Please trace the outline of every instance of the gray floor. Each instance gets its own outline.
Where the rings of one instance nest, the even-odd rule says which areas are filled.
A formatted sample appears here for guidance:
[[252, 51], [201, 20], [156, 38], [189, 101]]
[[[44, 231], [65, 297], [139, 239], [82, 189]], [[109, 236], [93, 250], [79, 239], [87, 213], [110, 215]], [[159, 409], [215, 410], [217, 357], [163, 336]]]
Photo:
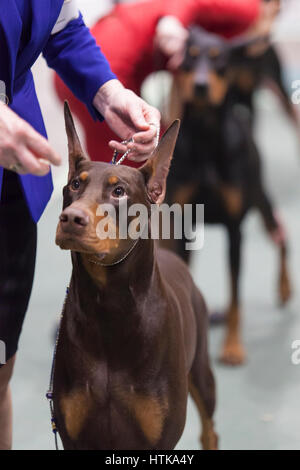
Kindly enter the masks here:
[[[258, 98], [259, 118], [257, 124], [257, 138], [263, 153], [266, 187], [276, 203], [288, 230], [291, 256], [290, 263], [294, 288], [294, 298], [285, 309], [278, 308], [276, 291], [278, 254], [265, 234], [260, 220], [256, 214], [250, 214], [244, 226], [244, 253], [242, 287], [243, 309], [243, 334], [248, 353], [248, 362], [243, 368], [233, 369], [220, 366], [217, 361], [223, 334], [222, 328], [210, 330], [210, 351], [218, 388], [218, 399], [216, 422], [222, 449], [300, 449], [299, 423], [300, 419], [300, 368], [291, 364], [291, 343], [300, 337], [300, 251], [299, 243], [300, 229], [299, 207], [300, 197], [300, 150], [297, 138], [279, 109], [277, 103], [264, 91]], [[53, 449], [54, 445], [51, 433], [48, 405], [43, 395], [48, 385], [53, 345], [52, 338], [57, 319], [60, 313], [71, 268], [68, 254], [59, 250], [54, 243], [56, 225], [61, 205], [61, 189], [66, 178], [66, 164], [54, 171], [55, 183], [54, 195], [39, 226], [39, 240], [37, 266], [33, 293], [24, 327], [13, 384], [14, 410], [14, 449]], [[226, 241], [222, 229], [206, 227], [204, 249], [194, 257], [191, 269], [199, 286], [203, 292], [211, 309], [223, 308], [227, 300], [227, 269], [225, 253]], [[66, 156], [66, 143], [61, 109], [56, 101], [50, 86], [51, 76], [40, 60], [35, 69], [35, 77], [50, 140], [57, 150]], [[178, 449], [197, 449], [200, 426], [195, 409], [190, 402], [186, 427]]]

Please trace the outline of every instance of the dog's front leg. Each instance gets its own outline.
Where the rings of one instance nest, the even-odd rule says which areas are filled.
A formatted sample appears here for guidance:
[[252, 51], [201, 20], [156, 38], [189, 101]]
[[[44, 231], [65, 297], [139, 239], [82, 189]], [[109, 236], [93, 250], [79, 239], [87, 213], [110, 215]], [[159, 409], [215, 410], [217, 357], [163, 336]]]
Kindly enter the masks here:
[[227, 314], [227, 329], [224, 343], [220, 359], [224, 363], [230, 365], [239, 365], [243, 363], [245, 359], [245, 351], [241, 340], [240, 321], [239, 289], [240, 260], [241, 248], [241, 233], [239, 224], [238, 222], [229, 228], [229, 254], [231, 277], [231, 298], [229, 308]]

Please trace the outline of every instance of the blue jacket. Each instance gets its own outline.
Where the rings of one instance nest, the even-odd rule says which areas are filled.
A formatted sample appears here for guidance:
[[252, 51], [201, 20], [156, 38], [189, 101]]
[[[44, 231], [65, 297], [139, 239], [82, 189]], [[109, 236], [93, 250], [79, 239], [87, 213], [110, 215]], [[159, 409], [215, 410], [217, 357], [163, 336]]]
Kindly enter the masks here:
[[[110, 79], [115, 78], [105, 58], [84, 23], [81, 14], [77, 19], [73, 20], [61, 31], [54, 35], [50, 34], [56, 22], [63, 4], [63, 0], [0, 0], [0, 80], [4, 81], [10, 107], [45, 137], [47, 136], [30, 69], [42, 51], [49, 66], [55, 69], [67, 85], [79, 99], [85, 103], [94, 119], [102, 117], [93, 106], [92, 101], [97, 91], [101, 85]], [[39, 177], [31, 175], [20, 176], [21, 182], [28, 205], [34, 221], [38, 221], [50, 198], [53, 189], [51, 173], [44, 177]], [[4, 168], [0, 166], [0, 196]]]

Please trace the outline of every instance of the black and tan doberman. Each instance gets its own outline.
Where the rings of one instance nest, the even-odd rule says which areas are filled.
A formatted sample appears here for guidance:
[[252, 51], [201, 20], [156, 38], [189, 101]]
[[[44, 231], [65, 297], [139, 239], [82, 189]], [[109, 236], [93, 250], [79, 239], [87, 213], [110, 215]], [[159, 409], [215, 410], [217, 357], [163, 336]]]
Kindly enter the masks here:
[[[199, 28], [194, 28], [191, 32], [183, 65], [174, 82], [173, 97], [177, 115], [182, 114], [182, 124], [169, 177], [167, 199], [170, 204], [176, 202], [182, 204], [205, 203], [205, 222], [223, 224], [227, 229], [229, 241], [229, 259], [231, 274], [231, 298], [227, 313], [227, 331], [220, 359], [225, 363], [235, 365], [244, 363], [245, 353], [241, 338], [240, 325], [240, 311], [239, 286], [242, 241], [241, 226], [246, 215], [250, 209], [255, 208], [260, 212], [267, 230], [278, 248], [280, 262], [279, 271], [279, 297], [282, 304], [288, 301], [291, 292], [287, 264], [287, 242], [285, 232], [275, 213], [269, 198], [266, 193], [262, 183], [260, 156], [252, 135], [252, 116], [247, 106], [243, 106], [237, 98], [237, 81], [238, 73], [236, 60], [232, 61], [232, 56], [237, 57], [238, 51], [246, 47], [240, 39], [228, 42]], [[167, 241], [167, 246], [171, 247], [187, 261], [190, 253], [185, 250], [186, 239]]]
[[162, 139], [154, 155], [139, 170], [124, 166], [90, 161], [82, 151], [68, 106], [65, 104], [65, 118], [68, 138], [70, 167], [68, 183], [64, 190], [63, 210], [58, 224], [56, 242], [62, 249], [71, 250], [73, 269], [69, 290], [64, 309], [56, 356], [54, 375], [54, 410], [59, 432], [65, 449], [173, 449], [181, 436], [185, 425], [188, 391], [192, 395], [202, 419], [202, 444], [205, 449], [216, 449], [217, 437], [214, 430], [215, 386], [207, 351], [207, 313], [204, 301], [182, 260], [172, 253], [158, 248], [150, 235], [136, 242], [130, 238], [100, 239], [97, 235], [97, 225], [101, 219], [96, 208], [103, 204], [111, 204], [117, 212], [125, 199], [130, 207], [138, 202], [150, 210], [151, 204], [159, 204], [164, 200], [167, 176], [179, 128], [179, 121], [174, 122]]

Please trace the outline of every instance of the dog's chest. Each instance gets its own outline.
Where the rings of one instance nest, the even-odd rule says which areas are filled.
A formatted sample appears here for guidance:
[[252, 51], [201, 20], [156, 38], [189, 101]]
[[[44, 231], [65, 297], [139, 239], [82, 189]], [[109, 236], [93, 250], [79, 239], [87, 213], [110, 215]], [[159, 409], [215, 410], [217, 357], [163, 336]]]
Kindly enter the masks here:
[[126, 449], [139, 448], [150, 449], [155, 447], [164, 434], [164, 430], [171, 408], [167, 391], [166, 375], [161, 373], [161, 366], [157, 358], [157, 348], [147, 347], [143, 336], [137, 334], [135, 328], [123, 328], [116, 336], [116, 329], [111, 328], [108, 319], [105, 325], [93, 322], [93, 329], [88, 325], [72, 322], [63, 324], [61, 339], [58, 346], [54, 390], [55, 406], [59, 420], [59, 430], [66, 448], [95, 449]]
[[[91, 374], [88, 382], [74, 388], [66, 394], [62, 394], [59, 400], [59, 407], [66, 431], [70, 439], [81, 443], [79, 447], [96, 448], [129, 448], [136, 445], [153, 448], [161, 438], [169, 409], [168, 397], [160, 390], [151, 387], [151, 391], [141, 387], [128, 377], [115, 376], [111, 374], [106, 375], [103, 370], [100, 374]], [[123, 440], [119, 439], [121, 435]]]

